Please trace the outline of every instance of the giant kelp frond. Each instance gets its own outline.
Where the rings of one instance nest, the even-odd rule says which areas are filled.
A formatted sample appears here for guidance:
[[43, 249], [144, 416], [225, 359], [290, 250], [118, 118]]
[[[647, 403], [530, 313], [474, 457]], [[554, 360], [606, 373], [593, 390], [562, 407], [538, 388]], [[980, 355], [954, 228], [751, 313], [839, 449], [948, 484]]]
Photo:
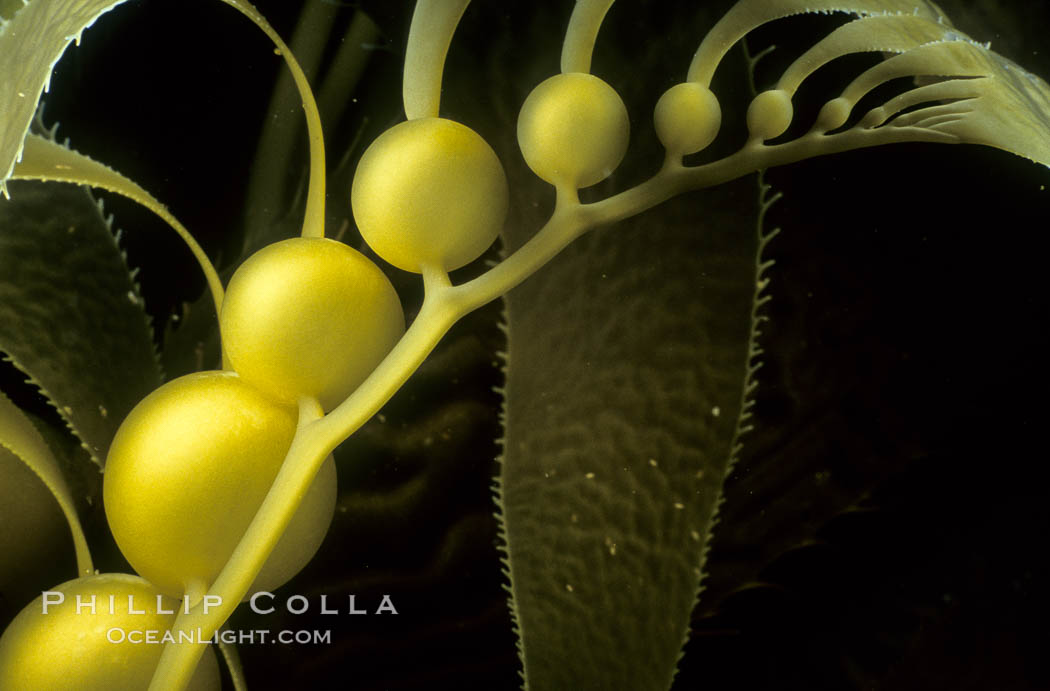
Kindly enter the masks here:
[[861, 15], [874, 15], [894, 13], [901, 13], [943, 21], [943, 13], [938, 6], [928, 0], [742, 0], [731, 8], [706, 35], [691, 62], [688, 73], [688, 81], [701, 83], [708, 86], [715, 71], [727, 52], [749, 32], [769, 22], [789, 16], [810, 13], [846, 12]]
[[877, 86], [900, 77], [930, 77], [942, 80], [934, 85], [923, 85], [901, 94], [868, 115], [858, 125], [863, 128], [877, 127], [905, 108], [929, 102], [938, 109], [929, 114], [943, 114], [946, 107], [935, 103], [945, 99], [969, 99], [964, 107], [951, 110], [963, 118], [934, 122], [921, 117], [897, 118], [894, 125], [933, 128], [958, 136], [959, 141], [989, 145], [1050, 166], [1050, 88], [1045, 81], [945, 24], [919, 16], [891, 15], [862, 18], [838, 28], [800, 57], [782, 75], [775, 89], [792, 95], [802, 81], [823, 64], [850, 52], [877, 51], [900, 53], [861, 73], [838, 97], [825, 105], [815, 129], [823, 133], [844, 125], [857, 101]]
[[[495, 493], [526, 688], [668, 689], [700, 584], [725, 477], [739, 451], [739, 437], [747, 431], [761, 349], [757, 345], [769, 265], [762, 254], [773, 232], [746, 239], [721, 235], [741, 218], [724, 219], [720, 196], [740, 188], [707, 190], [702, 212], [670, 197], [770, 167], [843, 150], [900, 142], [983, 143], [1050, 165], [1050, 87], [955, 29], [935, 4], [921, 0], [742, 0], [715, 25], [694, 55], [686, 80], [697, 100], [668, 103], [664, 129], [699, 127], [725, 118], [711, 92], [713, 72], [731, 47], [760, 25], [795, 14], [838, 11], [861, 15], [829, 33], [787, 67], [772, 88], [756, 95], [746, 116], [750, 137], [739, 152], [717, 161], [687, 166], [675, 139], [658, 134], [669, 155], [662, 170], [644, 184], [582, 207], [624, 225], [613, 234], [580, 240], [542, 270], [542, 279], [525, 284], [507, 296], [508, 347], [504, 445]], [[845, 55], [862, 52], [890, 54], [828, 101], [811, 129], [793, 138], [785, 136], [796, 117], [792, 100], [802, 83], [823, 66]], [[561, 70], [588, 71], [595, 37], [611, 2], [578, 1], [563, 45]], [[861, 98], [883, 83], [909, 77], [913, 85], [861, 118], [852, 112]], [[648, 230], [644, 220], [628, 220], [643, 207], [660, 203], [661, 228]], [[665, 266], [692, 256], [696, 265], [669, 272]], [[759, 228], [770, 200], [761, 186]], [[652, 602], [663, 602], [659, 623], [653, 620]], [[696, 277], [688, 287], [674, 283], [682, 274]]]
[[[794, 116], [791, 100], [800, 84], [824, 64], [850, 53], [867, 52], [897, 53], [859, 75], [839, 96], [826, 102], [810, 134], [825, 134], [845, 126], [855, 105], [866, 94], [886, 82], [903, 77], [936, 78], [943, 85], [932, 89], [925, 83], [874, 110], [844, 134], [848, 137], [865, 136], [903, 109], [929, 103], [933, 109], [924, 116], [897, 118], [893, 123], [895, 132], [903, 133], [906, 127], [917, 139], [925, 136], [922, 131], [949, 134], [958, 142], [982, 144], [999, 148], [1050, 166], [1050, 84], [953, 28], [943, 17], [923, 4], [911, 13], [868, 15], [839, 27], [799, 57], [782, 74], [774, 88], [757, 95], [747, 118], [755, 140], [770, 140], [784, 133]], [[702, 82], [709, 79], [720, 50], [746, 26], [741, 17], [755, 18], [737, 9], [754, 5], [746, 2], [738, 4], [726, 17], [741, 16], [720, 29], [721, 22], [702, 44], [690, 69], [690, 79]], [[802, 158], [836, 150], [831, 137], [808, 138], [800, 149]], [[939, 100], [967, 98], [966, 106], [944, 106]], [[876, 136], [870, 138], [870, 144], [884, 143]], [[711, 43], [714, 34], [725, 36]], [[863, 3], [870, 12], [872, 3]]]
[[[961, 40], [934, 44], [910, 51], [918, 69], [932, 75], [981, 77], [963, 82], [977, 95], [966, 102], [966, 111], [963, 116], [949, 121], [920, 123], [924, 126], [958, 136], [961, 141], [995, 147], [1030, 159], [1050, 167], [1050, 85], [1039, 77], [1026, 71], [1011, 61], [982, 46]], [[909, 53], [894, 59], [904, 60]], [[943, 82], [947, 85], [959, 82]]]

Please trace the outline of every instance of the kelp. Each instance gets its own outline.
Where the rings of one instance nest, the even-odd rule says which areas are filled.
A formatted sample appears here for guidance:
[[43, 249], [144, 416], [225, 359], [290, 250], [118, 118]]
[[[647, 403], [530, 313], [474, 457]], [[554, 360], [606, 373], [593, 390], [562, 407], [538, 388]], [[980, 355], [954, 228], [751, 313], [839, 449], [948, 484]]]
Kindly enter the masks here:
[[[527, 684], [536, 689], [570, 684], [608, 688], [666, 688], [671, 682], [702, 576], [721, 488], [744, 428], [757, 346], [752, 338], [763, 272], [762, 247], [769, 236], [732, 232], [759, 224], [750, 183], [737, 181], [711, 193], [688, 193], [664, 204], [660, 223], [643, 216], [582, 239], [508, 297], [507, 427], [499, 492]], [[722, 56], [743, 36], [762, 22], [800, 12], [840, 10], [869, 15], [838, 30], [789, 67], [775, 88], [790, 95], [820, 66], [850, 52], [890, 51], [900, 53], [864, 74], [826, 107], [802, 142], [768, 143], [762, 161], [772, 166], [808, 156], [892, 141], [980, 142], [1048, 164], [1047, 85], [954, 30], [933, 4], [874, 2], [741, 2], [697, 54], [703, 65], [687, 77], [709, 83]], [[866, 115], [851, 113], [863, 95], [892, 78], [939, 77], [896, 95]], [[596, 29], [581, 18], [576, 51], [561, 67], [587, 71]], [[416, 114], [437, 113], [433, 73], [423, 81], [430, 94]], [[683, 190], [701, 181], [687, 168], [676, 182]], [[516, 228], [506, 244], [516, 247], [529, 229]], [[454, 23], [434, 44], [446, 52]], [[653, 601], [674, 601], [673, 612], [655, 610]], [[600, 21], [609, 3], [588, 4]], [[741, 224], [739, 207], [755, 209]], [[667, 245], [653, 249], [653, 237]]]
[[100, 468], [118, 424], [133, 406], [160, 383], [161, 376], [142, 299], [109, 222], [94, 199], [83, 188], [17, 180], [10, 185], [23, 196], [0, 203], [0, 350], [39, 387]]
[[94, 571], [89, 548], [78, 516], [73, 498], [57, 461], [41, 435], [27, 416], [4, 395], [0, 392], [0, 447], [26, 465], [52, 493], [68, 523], [73, 539], [76, 554], [79, 575], [91, 575]]
[[[644, 216], [576, 243], [526, 284], [507, 295], [507, 377], [503, 449], [497, 493], [506, 549], [505, 563], [526, 688], [669, 689], [702, 580], [723, 481], [732, 467], [754, 382], [751, 378], [761, 350], [749, 337], [761, 296], [750, 292], [765, 266], [755, 235], [745, 242], [738, 227], [731, 242], [717, 240], [724, 228], [756, 223], [716, 200], [731, 192], [705, 196], [703, 226], [690, 230], [690, 214], [680, 198], [660, 208], [660, 227], [646, 228]], [[951, 133], [952, 141], [985, 143], [1050, 166], [1047, 84], [959, 32], [932, 2], [745, 2], [726, 14], [700, 45], [686, 79], [709, 85], [721, 59], [740, 38], [764, 22], [795, 14], [836, 10], [868, 15], [840, 27], [789, 66], [774, 87], [790, 99], [803, 81], [825, 63], [855, 51], [896, 53], [860, 77], [824, 109], [809, 134], [781, 145], [786, 157], [807, 157], [838, 150], [834, 131], [846, 125], [853, 106], [873, 87], [895, 77], [939, 77], [937, 84], [918, 84], [887, 102], [881, 119], [861, 118], [839, 140], [844, 148], [874, 144], [877, 137], [923, 129]], [[711, 304], [718, 304], [721, 318], [734, 313], [738, 322], [707, 322]], [[695, 235], [715, 245], [685, 249], [676, 242]], [[692, 256], [697, 266], [667, 270], [665, 263]], [[929, 106], [891, 121], [891, 129], [878, 127], [903, 108]], [[693, 285], [675, 296], [676, 279], [693, 276]], [[672, 329], [662, 320], [683, 320]]]

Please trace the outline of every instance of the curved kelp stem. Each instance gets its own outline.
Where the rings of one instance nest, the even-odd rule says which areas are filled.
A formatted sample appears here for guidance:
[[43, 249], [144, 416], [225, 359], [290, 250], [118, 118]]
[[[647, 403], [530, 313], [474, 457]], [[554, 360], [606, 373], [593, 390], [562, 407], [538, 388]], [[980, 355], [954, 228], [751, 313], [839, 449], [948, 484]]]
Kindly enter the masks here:
[[[643, 184], [600, 202], [585, 205], [575, 201], [560, 204], [544, 227], [527, 243], [481, 276], [458, 286], [449, 285], [445, 272], [424, 272], [425, 298], [420, 312], [396, 346], [360, 386], [342, 403], [325, 416], [315, 400], [301, 400], [298, 428], [290, 450], [264, 502], [208, 594], [219, 598], [221, 604], [205, 609], [203, 601], [177, 617], [173, 632], [193, 632], [198, 640], [207, 640], [221, 627], [245, 595], [294, 514], [325, 458], [381, 408], [414, 372], [452, 326], [465, 315], [505, 293], [539, 269], [567, 245], [587, 231], [640, 213], [683, 191], [716, 185], [767, 168], [822, 153], [900, 141], [927, 141], [954, 142], [954, 137], [913, 127], [805, 138], [776, 146], [752, 145], [721, 161], [692, 168], [668, 167]], [[184, 688], [204, 648], [200, 645], [166, 646], [150, 689], [156, 691]]]
[[406, 50], [403, 84], [403, 98], [406, 115], [409, 120], [426, 117], [437, 117], [439, 112], [442, 76], [445, 60], [452, 36], [470, 0], [418, 0], [412, 18]]
[[561, 58], [561, 72], [566, 73], [589, 73], [594, 46], [603, 20], [614, 0], [577, 0], [565, 36]]
[[26, 137], [22, 160], [15, 167], [12, 178], [19, 179], [75, 183], [101, 188], [126, 197], [148, 208], [170, 225], [186, 244], [198, 262], [204, 274], [218, 315], [223, 299], [223, 287], [215, 268], [206, 254], [187, 229], [155, 198], [134, 182], [104, 165], [86, 156], [43, 137], [31, 134]]
[[47, 487], [56, 499], [69, 525], [74, 543], [79, 577], [94, 574], [94, 569], [87, 541], [77, 514], [71, 493], [57, 462], [45, 441], [26, 415], [0, 391], [0, 447], [6, 449], [27, 466]]
[[307, 78], [289, 48], [253, 5], [242, 0], [222, 0], [240, 11], [251, 20], [271, 39], [290, 70], [301, 97], [306, 119], [310, 149], [310, 180], [302, 233], [302, 237], [323, 237], [325, 225], [325, 180], [326, 170], [325, 155], [321, 121], [317, 106]]
[[[260, 230], [272, 224], [268, 212], [282, 207], [294, 196], [297, 204], [307, 188], [289, 189], [287, 181], [287, 165], [300, 142], [300, 132], [305, 122], [294, 116], [298, 107], [305, 101], [291, 70], [281, 70], [277, 76], [266, 112], [276, 116], [265, 118], [255, 151], [245, 206], [246, 211], [244, 241], [239, 255], [243, 257], [260, 248], [257, 243], [266, 235]], [[335, 17], [340, 9], [334, 5], [322, 3], [307, 3], [301, 12], [296, 26], [288, 42], [300, 67], [308, 78], [316, 83], [326, 48], [330, 41]], [[327, 121], [321, 99], [317, 98], [319, 111], [322, 115], [322, 124]]]
[[[242, 664], [237, 647], [231, 643], [225, 643], [220, 636], [218, 647], [226, 663], [231, 679], [235, 691], [247, 691], [247, 685]], [[223, 630], [227, 630], [225, 626]]]

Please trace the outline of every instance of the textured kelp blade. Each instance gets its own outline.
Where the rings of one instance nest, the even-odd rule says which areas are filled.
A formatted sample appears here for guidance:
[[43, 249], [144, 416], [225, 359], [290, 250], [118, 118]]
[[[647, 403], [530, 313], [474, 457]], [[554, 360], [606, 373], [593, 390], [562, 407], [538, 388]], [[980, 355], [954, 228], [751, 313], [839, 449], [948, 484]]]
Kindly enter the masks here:
[[[1050, 84], [987, 48], [960, 35], [959, 39], [925, 44], [885, 60], [862, 73], [842, 91], [842, 98], [851, 105], [877, 86], [896, 78], [911, 76], [942, 78], [964, 77], [965, 103], [959, 105], [965, 116], [936, 125], [936, 129], [956, 135], [963, 142], [981, 144], [999, 148], [1050, 166]], [[865, 126], [878, 125], [896, 110], [896, 106], [888, 109], [874, 108], [861, 124]], [[917, 88], [927, 91], [942, 89], [947, 97], [949, 88], [931, 85]], [[908, 92], [893, 100], [908, 103]]]
[[800, 83], [820, 67], [836, 58], [850, 53], [875, 51], [901, 53], [923, 44], [962, 36], [950, 26], [918, 15], [877, 15], [864, 17], [841, 26], [804, 53], [784, 72], [775, 88], [792, 93], [796, 91]]
[[24, 5], [24, 0], [0, 0], [0, 23], [13, 17], [14, 13]]
[[959, 136], [962, 141], [990, 146], [1008, 151], [1050, 167], [1050, 85], [1039, 77], [1026, 71], [1015, 63], [982, 46], [964, 43], [965, 51], [989, 79], [977, 80], [976, 90], [981, 96], [967, 103], [971, 110], [965, 117], [934, 126], [940, 130]]
[[223, 294], [223, 288], [217, 272], [206, 254], [189, 232], [160, 202], [134, 182], [104, 165], [86, 156], [39, 135], [31, 134], [26, 137], [22, 158], [13, 171], [12, 179], [22, 179], [78, 183], [102, 188], [126, 197], [148, 208], [168, 223], [183, 240], [193, 254], [205, 275], [213, 300], [216, 312], [220, 310]]
[[71, 41], [78, 40], [83, 30], [93, 24], [99, 16], [118, 4], [121, 0], [34, 0], [20, 10], [0, 28], [0, 192], [4, 189], [16, 161], [20, 156], [23, 142], [28, 131], [42, 93], [47, 89], [52, 69]]
[[[56, 499], [69, 525], [73, 538], [77, 556], [79, 576], [92, 574], [92, 563], [86, 540], [76, 510], [74, 500], [57, 461], [43, 438], [26, 415], [11, 402], [4, 394], [0, 392], [0, 446], [15, 456], [35, 473]], [[6, 507], [0, 507], [1, 514]]]
[[[0, 191], [5, 190], [15, 164], [20, 157], [24, 141], [43, 91], [47, 90], [52, 69], [71, 41], [75, 40], [102, 15], [126, 0], [32, 0], [9, 20], [0, 26]], [[319, 118], [305, 79], [287, 48], [273, 29], [252, 5], [244, 0], [221, 0], [239, 11], [259, 27], [275, 44], [295, 76], [306, 110], [311, 143], [311, 179], [324, 180], [324, 167]], [[318, 204], [321, 189], [312, 186], [307, 209]]]
[[916, 14], [865, 17], [839, 28], [798, 59], [781, 77], [777, 87], [792, 93], [801, 81], [818, 67], [836, 57], [851, 52], [876, 50], [902, 53], [869, 70], [848, 89], [847, 100], [854, 105], [864, 93], [878, 84], [899, 76], [971, 77], [972, 95], [980, 97], [966, 103], [966, 116], [937, 124], [936, 129], [957, 135], [962, 141], [999, 148], [1050, 166], [1050, 86], [1042, 79], [943, 23]]
[[119, 247], [96, 203], [82, 187], [18, 181], [10, 183], [20, 194], [14, 199], [0, 201], [0, 349], [39, 386], [97, 463], [102, 465], [110, 442], [121, 420], [139, 400], [159, 385], [160, 379], [148, 319]]
[[173, 330], [169, 327], [164, 339], [163, 364], [165, 373], [171, 378], [199, 370], [220, 368], [222, 364], [219, 347], [217, 314], [220, 308], [223, 294], [222, 282], [210, 260], [194, 238], [160, 202], [134, 182], [102, 164], [86, 156], [39, 135], [31, 134], [26, 137], [22, 160], [16, 165], [12, 178], [59, 182], [75, 182], [115, 192], [145, 206], [165, 220], [182, 238], [201, 266], [210, 290], [196, 304], [191, 313], [188, 307], [180, 318], [179, 329]]
[[862, 15], [894, 13], [903, 13], [927, 17], [941, 22], [944, 12], [930, 0], [739, 0], [718, 22], [704, 38], [693, 58], [688, 71], [688, 80], [708, 84], [716, 68], [730, 48], [749, 32], [765, 23], [793, 15], [818, 12], [846, 12]]
[[756, 222], [742, 217], [740, 209], [754, 208], [755, 183], [749, 180], [677, 199], [642, 217], [581, 240], [507, 297], [508, 337], [505, 447], [500, 490], [513, 600], [529, 689], [668, 689], [687, 629], [723, 479], [729, 467], [744, 388], [758, 240], [739, 228]]

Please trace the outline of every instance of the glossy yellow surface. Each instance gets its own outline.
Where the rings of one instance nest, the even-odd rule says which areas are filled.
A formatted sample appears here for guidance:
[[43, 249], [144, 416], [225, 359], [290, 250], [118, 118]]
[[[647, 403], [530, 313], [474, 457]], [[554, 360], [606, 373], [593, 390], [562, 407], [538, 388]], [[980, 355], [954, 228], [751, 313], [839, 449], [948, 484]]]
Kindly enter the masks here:
[[322, 238], [294, 238], [269, 245], [251, 256], [236, 272], [228, 285], [220, 319], [223, 346], [232, 367], [243, 379], [278, 400], [293, 404], [302, 396], [317, 398], [328, 411], [348, 396], [382, 360], [404, 332], [404, 317], [398, 296], [383, 272], [370, 260], [344, 243]]
[[587, 73], [562, 73], [543, 81], [533, 89], [520, 110], [517, 126], [517, 138], [526, 163], [542, 179], [557, 186], [576, 189], [592, 185], [608, 177], [619, 164], [626, 152], [629, 136], [629, 121], [626, 108], [616, 91], [603, 80]]
[[[146, 691], [163, 649], [160, 641], [173, 623], [180, 606], [178, 600], [161, 596], [156, 589], [141, 578], [124, 574], [103, 574], [73, 580], [51, 589], [65, 598], [61, 604], [48, 604], [46, 615], [43, 610], [43, 594], [23, 609], [0, 638], [0, 689], [15, 691]], [[214, 650], [206, 649], [187, 688], [193, 691], [218, 691], [221, 686], [218, 665]], [[57, 601], [59, 595], [49, 595], [50, 602]], [[90, 606], [93, 597], [95, 606], [92, 614]], [[77, 597], [83, 606], [77, 611]]]
[[717, 136], [721, 123], [721, 112], [719, 102], [713, 93], [704, 85], [692, 82], [676, 84], [666, 91], [659, 99], [654, 110], [654, 123], [657, 134], [662, 144], [669, 153], [679, 156], [698, 152], [707, 147]]
[[[278, 405], [230, 372], [208, 371], [185, 376], [163, 385], [134, 408], [119, 428], [108, 455], [103, 488], [106, 515], [117, 544], [134, 569], [168, 595], [179, 597], [185, 592], [198, 593], [213, 582], [235, 548], [265, 497], [284, 459], [296, 427], [295, 409]], [[334, 461], [329, 457], [318, 474], [288, 528], [255, 581], [255, 590], [271, 590], [286, 581], [307, 563], [321, 543], [334, 513], [336, 486]]]
[[386, 131], [372, 143], [361, 158], [352, 186], [351, 199], [354, 216], [363, 238], [379, 256], [395, 266], [408, 271], [421, 272], [423, 266], [452, 271], [474, 260], [490, 247], [501, 229], [507, 211], [508, 191], [504, 170], [496, 154], [480, 135], [462, 124], [442, 118], [428, 117], [403, 122]]
[[746, 116], [747, 126], [752, 137], [763, 141], [777, 137], [786, 132], [793, 118], [793, 108], [790, 96], [787, 92], [779, 90], [767, 90], [756, 95], [749, 106]]

